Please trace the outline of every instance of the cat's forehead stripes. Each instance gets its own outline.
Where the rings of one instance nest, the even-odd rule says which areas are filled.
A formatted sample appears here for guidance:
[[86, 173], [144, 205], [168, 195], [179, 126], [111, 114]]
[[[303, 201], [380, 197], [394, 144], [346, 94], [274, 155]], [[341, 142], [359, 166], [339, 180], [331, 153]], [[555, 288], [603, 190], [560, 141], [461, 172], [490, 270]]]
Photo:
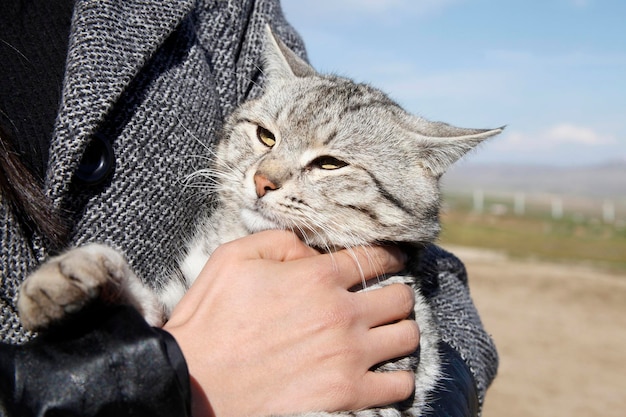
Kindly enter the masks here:
[[327, 146], [333, 142], [337, 137], [338, 133], [338, 130], [335, 128], [329, 133], [327, 137], [322, 143], [323, 146]]
[[[308, 135], [316, 133], [321, 134], [316, 139], [324, 146], [331, 144], [339, 135], [340, 131], [344, 130], [349, 131], [355, 129], [355, 120], [346, 120], [353, 114], [358, 117], [359, 113], [371, 110], [382, 110], [399, 107], [383, 93], [364, 84], [355, 84], [339, 78], [324, 78], [315, 84], [310, 84], [303, 88], [297, 88], [293, 95], [287, 95], [282, 106], [278, 111], [276, 118], [278, 124], [301, 130]], [[375, 116], [364, 113], [362, 117]], [[380, 116], [380, 112], [375, 115]]]
[[298, 89], [294, 94], [289, 96], [286, 101], [277, 118], [281, 122], [295, 123], [303, 126], [305, 125], [320, 124], [320, 116], [324, 119], [327, 124], [331, 121], [332, 109], [328, 108], [324, 103], [333, 90], [330, 86], [317, 84], [317, 85], [308, 86], [303, 89]]

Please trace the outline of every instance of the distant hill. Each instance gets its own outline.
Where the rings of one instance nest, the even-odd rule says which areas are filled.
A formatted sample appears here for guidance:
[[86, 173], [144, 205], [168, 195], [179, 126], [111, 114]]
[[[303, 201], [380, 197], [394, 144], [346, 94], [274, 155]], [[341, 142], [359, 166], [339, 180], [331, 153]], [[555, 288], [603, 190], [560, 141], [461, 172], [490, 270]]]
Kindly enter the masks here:
[[459, 164], [453, 167], [442, 179], [444, 190], [450, 192], [469, 192], [475, 189], [481, 189], [486, 192], [510, 192], [545, 193], [597, 198], [611, 198], [626, 199], [626, 161], [617, 161], [593, 166], [565, 167], [557, 167], [522, 165], [505, 165]]

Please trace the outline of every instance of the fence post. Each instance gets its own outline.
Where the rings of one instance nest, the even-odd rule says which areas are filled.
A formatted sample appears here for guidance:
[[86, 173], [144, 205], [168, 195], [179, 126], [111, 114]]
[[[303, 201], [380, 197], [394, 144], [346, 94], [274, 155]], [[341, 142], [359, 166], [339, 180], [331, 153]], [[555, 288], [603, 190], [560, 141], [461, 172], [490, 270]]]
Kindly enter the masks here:
[[514, 213], [519, 216], [524, 215], [525, 211], [525, 195], [523, 192], [519, 192], [515, 194], [514, 199]]
[[474, 212], [481, 213], [483, 212], [484, 206], [484, 194], [482, 190], [480, 189], [474, 189], [473, 194], [473, 208]]
[[605, 200], [602, 207], [603, 217], [603, 221], [606, 223], [614, 223], [615, 219], [615, 206], [613, 202], [609, 200]]
[[555, 219], [561, 219], [563, 216], [563, 206], [562, 199], [559, 197], [553, 197], [552, 200], [551, 204], [552, 218]]

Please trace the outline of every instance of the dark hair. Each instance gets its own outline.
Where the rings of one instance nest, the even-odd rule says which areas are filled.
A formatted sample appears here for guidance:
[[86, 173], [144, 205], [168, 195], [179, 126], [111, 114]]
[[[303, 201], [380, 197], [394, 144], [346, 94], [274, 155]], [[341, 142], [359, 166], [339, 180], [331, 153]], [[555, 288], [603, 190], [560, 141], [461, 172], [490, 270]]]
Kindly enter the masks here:
[[44, 193], [42, 181], [36, 177], [24, 164], [15, 150], [5, 130], [0, 126], [0, 193], [18, 220], [25, 233], [30, 236], [36, 231], [43, 235], [52, 250], [60, 249], [67, 236], [68, 225], [54, 207], [51, 201]]

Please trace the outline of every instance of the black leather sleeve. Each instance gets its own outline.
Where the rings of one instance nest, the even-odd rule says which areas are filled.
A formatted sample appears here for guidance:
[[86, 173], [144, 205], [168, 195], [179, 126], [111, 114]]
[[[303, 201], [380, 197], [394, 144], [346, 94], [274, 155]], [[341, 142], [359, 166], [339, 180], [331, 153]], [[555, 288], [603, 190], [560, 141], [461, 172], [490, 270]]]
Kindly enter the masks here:
[[93, 306], [83, 322], [71, 322], [38, 337], [23, 346], [0, 345], [0, 416], [22, 417], [39, 416], [151, 416], [190, 416], [190, 392], [188, 371], [181, 352], [172, 336], [161, 329], [151, 328], [133, 308], [125, 306]]

